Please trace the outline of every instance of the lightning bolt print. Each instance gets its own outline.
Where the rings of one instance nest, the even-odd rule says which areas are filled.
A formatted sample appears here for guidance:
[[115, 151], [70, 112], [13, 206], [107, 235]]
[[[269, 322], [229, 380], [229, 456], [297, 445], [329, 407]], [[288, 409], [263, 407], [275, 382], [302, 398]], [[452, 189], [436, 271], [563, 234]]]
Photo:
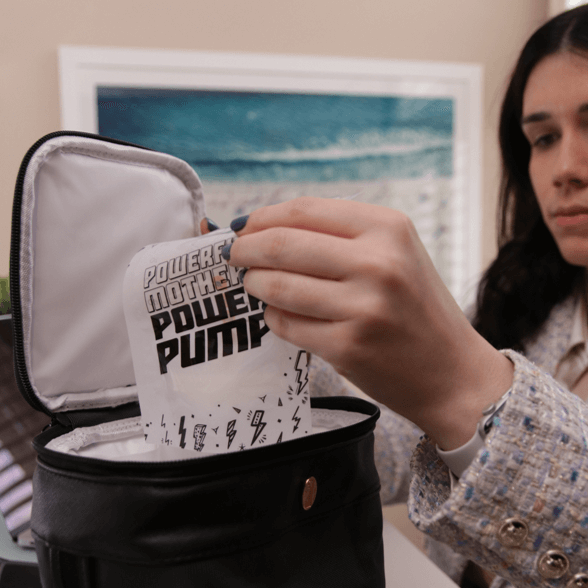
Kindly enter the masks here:
[[252, 446], [258, 438], [265, 427], [267, 423], [262, 421], [265, 411], [261, 410], [256, 410], [253, 417], [251, 422], [251, 426], [255, 426], [256, 428], [251, 444]]
[[296, 380], [298, 384], [298, 388], [296, 394], [299, 396], [306, 386], [308, 382], [308, 371], [305, 372], [304, 381], [302, 381], [302, 374], [303, 370], [300, 366], [307, 368], [308, 362], [308, 356], [307, 352], [299, 349], [295, 364], [295, 368], [298, 373]]
[[292, 418], [292, 420], [296, 423], [293, 429], [293, 434], [299, 427], [299, 425], [301, 418], [296, 416], [300, 407], [298, 406]]
[[194, 435], [195, 440], [194, 449], [197, 451], [202, 451], [206, 435], [206, 431], [207, 425], [205, 424], [197, 424], [194, 429]]
[[227, 430], [226, 435], [229, 439], [227, 449], [229, 449], [233, 441], [236, 434], [235, 426], [237, 421], [236, 422], [236, 419], [230, 421], [227, 426]]
[[182, 416], [180, 420], [179, 431], [177, 432], [181, 435], [181, 439], [179, 444], [181, 448], [185, 448], [186, 444], [185, 439], [187, 431], [185, 427], [184, 428], [185, 422], [185, 416]]

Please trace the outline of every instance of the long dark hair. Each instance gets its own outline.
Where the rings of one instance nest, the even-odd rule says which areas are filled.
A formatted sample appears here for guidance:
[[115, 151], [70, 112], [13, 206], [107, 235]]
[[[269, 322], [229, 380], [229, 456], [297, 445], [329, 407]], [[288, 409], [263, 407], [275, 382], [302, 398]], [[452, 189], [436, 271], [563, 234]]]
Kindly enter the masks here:
[[526, 342], [536, 334], [554, 306], [569, 296], [583, 274], [583, 268], [569, 264], [565, 261], [544, 222], [529, 177], [530, 146], [521, 129], [523, 95], [527, 81], [534, 67], [546, 56], [564, 51], [577, 52], [588, 56], [588, 4], [565, 12], [548, 21], [533, 34], [523, 49], [515, 68], [502, 105], [499, 127], [499, 138], [503, 167], [499, 198], [498, 239], [499, 253], [485, 273], [479, 286], [476, 313], [473, 322], [474, 327], [495, 347], [523, 350]]

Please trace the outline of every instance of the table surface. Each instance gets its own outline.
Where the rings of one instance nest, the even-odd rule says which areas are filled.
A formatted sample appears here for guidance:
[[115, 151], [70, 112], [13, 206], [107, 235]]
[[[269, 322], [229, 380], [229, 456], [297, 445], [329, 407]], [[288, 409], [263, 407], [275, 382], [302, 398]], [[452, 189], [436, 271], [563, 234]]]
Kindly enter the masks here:
[[385, 520], [383, 532], [386, 582], [386, 588], [459, 588], [457, 585], [389, 522]]

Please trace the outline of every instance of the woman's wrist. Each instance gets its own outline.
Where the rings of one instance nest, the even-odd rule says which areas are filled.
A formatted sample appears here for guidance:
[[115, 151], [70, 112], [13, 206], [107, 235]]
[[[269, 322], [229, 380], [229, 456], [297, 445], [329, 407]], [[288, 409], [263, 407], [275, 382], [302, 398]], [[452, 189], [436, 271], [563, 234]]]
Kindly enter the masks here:
[[451, 396], [444, 402], [432, 407], [422, 423], [417, 423], [443, 451], [450, 451], [461, 447], [472, 439], [476, 433], [478, 424], [484, 411], [490, 403], [497, 402], [512, 385], [514, 366], [507, 357], [486, 343], [490, 349], [486, 349], [470, 364], [470, 368], [455, 384]]
[[507, 392], [497, 401], [490, 404], [482, 411], [482, 417], [477, 424], [476, 431], [470, 440], [456, 449], [445, 451], [438, 446], [436, 448], [438, 454], [457, 478], [460, 478], [463, 473], [473, 461], [479, 450], [484, 446], [486, 438], [490, 431], [494, 423], [494, 419], [503, 408], [513, 388], [509, 388]]

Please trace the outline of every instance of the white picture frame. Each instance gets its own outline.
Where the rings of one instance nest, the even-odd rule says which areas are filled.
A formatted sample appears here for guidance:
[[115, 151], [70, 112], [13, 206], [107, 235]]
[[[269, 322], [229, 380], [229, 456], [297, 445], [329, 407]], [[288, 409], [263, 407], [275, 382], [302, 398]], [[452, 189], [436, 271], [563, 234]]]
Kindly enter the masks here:
[[553, 17], [560, 13], [577, 7], [583, 4], [587, 4], [586, 0], [549, 0], [549, 17]]
[[[62, 129], [95, 133], [99, 131], [97, 89], [104, 87], [204, 90], [227, 92], [264, 92], [306, 94], [446, 98], [451, 100], [453, 105], [452, 150], [452, 175], [449, 179], [451, 216], [450, 255], [445, 261], [443, 278], [460, 305], [465, 306], [473, 300], [474, 288], [481, 273], [481, 232], [482, 91], [483, 73], [481, 65], [455, 63], [259, 54], [63, 46], [59, 48], [59, 63]], [[211, 215], [221, 225], [227, 219], [215, 217]]]

